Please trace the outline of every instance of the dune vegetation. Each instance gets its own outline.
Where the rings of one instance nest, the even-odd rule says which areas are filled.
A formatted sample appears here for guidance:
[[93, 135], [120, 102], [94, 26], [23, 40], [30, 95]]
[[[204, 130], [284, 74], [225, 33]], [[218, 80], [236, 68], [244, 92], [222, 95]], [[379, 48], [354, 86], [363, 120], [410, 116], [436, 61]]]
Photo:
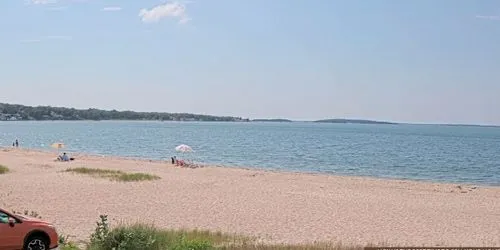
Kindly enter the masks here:
[[219, 232], [214, 232], [202, 230], [182, 230], [158, 229], [152, 225], [142, 224], [120, 225], [111, 229], [107, 215], [101, 215], [94, 232], [90, 237], [90, 241], [80, 246], [70, 241], [63, 235], [60, 240], [60, 246], [61, 250], [105, 250], [113, 249], [122, 250], [135, 250], [137, 249], [148, 250], [227, 250], [231, 249], [238, 250], [318, 250], [322, 249], [345, 250], [360, 250], [364, 247], [354, 247], [344, 246], [340, 244], [318, 243], [299, 245], [287, 245], [283, 244], [277, 245], [258, 243], [257, 239], [253, 238], [235, 235], [230, 235]]
[[10, 171], [9, 168], [3, 165], [0, 165], [0, 174], [5, 174], [9, 172]]
[[158, 176], [145, 173], [127, 173], [122, 171], [105, 169], [91, 168], [80, 167], [78, 168], [70, 168], [64, 171], [67, 172], [71, 172], [81, 174], [89, 175], [95, 177], [102, 178], [106, 178], [112, 180], [127, 182], [148, 181], [157, 180], [161, 178]]

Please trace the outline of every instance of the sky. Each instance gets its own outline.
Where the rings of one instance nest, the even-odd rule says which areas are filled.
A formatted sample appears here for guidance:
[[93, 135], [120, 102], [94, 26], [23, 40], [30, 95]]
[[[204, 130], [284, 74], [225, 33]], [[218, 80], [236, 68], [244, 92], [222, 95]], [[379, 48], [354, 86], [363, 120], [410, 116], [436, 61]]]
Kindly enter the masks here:
[[182, 112], [255, 118], [287, 118], [297, 120], [311, 120], [327, 118], [357, 118], [403, 122], [434, 123], [500, 124], [500, 0], [425, 0], [411, 1], [389, 0], [198, 0], [190, 1], [136, 0], [0, 0], [0, 102], [22, 104], [143, 111]]

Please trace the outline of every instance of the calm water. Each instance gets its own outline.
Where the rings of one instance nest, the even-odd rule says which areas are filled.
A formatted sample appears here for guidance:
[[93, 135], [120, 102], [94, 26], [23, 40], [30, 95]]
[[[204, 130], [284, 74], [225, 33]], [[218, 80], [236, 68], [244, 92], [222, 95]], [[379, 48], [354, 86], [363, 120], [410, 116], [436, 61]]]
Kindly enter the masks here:
[[63, 141], [68, 145], [68, 151], [158, 159], [167, 159], [176, 154], [174, 147], [180, 144], [187, 144], [193, 147], [196, 152], [188, 157], [197, 161], [230, 166], [238, 166], [307, 172], [314, 172], [345, 175], [354, 175], [438, 181], [500, 185], [500, 128], [453, 126], [415, 125], [362, 125], [340, 124], [286, 123], [201, 123], [155, 122], [121, 122], [107, 121], [95, 122], [83, 121], [81, 122], [0, 122], [0, 146], [9, 146], [15, 138], [19, 138], [23, 147], [47, 149], [52, 142]]

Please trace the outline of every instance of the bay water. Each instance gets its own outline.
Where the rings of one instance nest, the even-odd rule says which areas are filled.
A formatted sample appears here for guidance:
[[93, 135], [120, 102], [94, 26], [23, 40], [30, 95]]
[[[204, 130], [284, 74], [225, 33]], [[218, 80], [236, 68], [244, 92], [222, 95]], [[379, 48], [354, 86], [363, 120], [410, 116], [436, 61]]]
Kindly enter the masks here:
[[[0, 146], [11, 147], [14, 140], [18, 139], [21, 147], [48, 150], [53, 142], [64, 142], [67, 146], [66, 152], [80, 152], [98, 155], [110, 155], [159, 160], [169, 160], [174, 155], [180, 158], [186, 158], [209, 164], [251, 168], [344, 175], [366, 176], [384, 178], [404, 179], [500, 186], [500, 128], [496, 127], [429, 125], [394, 125], [326, 124], [302, 122], [284, 123], [255, 122], [243, 123], [124, 121], [14, 121], [12, 122], [0, 122]], [[178, 144], [186, 144], [192, 147], [195, 152], [184, 155], [174, 150]]]

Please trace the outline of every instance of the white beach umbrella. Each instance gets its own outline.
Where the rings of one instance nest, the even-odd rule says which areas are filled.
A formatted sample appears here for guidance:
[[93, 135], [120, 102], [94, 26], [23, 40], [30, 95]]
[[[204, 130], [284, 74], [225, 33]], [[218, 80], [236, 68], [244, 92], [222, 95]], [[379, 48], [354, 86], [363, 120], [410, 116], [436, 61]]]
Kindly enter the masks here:
[[186, 153], [191, 152], [193, 152], [193, 150], [190, 146], [183, 144], [182, 144], [178, 146], [174, 149], [178, 152]]
[[184, 154], [188, 154], [194, 152], [194, 151], [190, 146], [183, 144], [182, 144], [178, 146], [174, 149], [178, 152], [181, 152], [184, 156]]

